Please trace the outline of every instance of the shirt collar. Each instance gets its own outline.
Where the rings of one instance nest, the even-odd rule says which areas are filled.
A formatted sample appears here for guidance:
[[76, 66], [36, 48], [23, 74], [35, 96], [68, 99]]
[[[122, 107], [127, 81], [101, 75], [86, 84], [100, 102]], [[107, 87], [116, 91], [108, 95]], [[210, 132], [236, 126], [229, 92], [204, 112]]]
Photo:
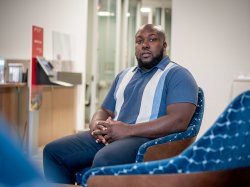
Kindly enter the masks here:
[[[160, 62], [161, 63], [159, 63], [148, 71], [148, 72], [152, 70], [153, 68], [157, 68], [162, 70], [163, 71], [170, 61], [170, 60], [169, 56], [167, 56], [163, 58]], [[134, 67], [133, 72], [137, 70], [141, 70], [141, 68], [137, 65], [138, 66]]]

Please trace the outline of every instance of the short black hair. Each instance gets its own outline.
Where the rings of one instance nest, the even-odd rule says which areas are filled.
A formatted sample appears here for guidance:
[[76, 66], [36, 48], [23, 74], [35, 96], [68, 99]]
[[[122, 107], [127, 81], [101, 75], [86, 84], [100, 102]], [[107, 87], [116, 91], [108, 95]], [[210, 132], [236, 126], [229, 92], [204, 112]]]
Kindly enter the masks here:
[[158, 35], [160, 35], [164, 42], [165, 40], [166, 42], [166, 34], [164, 30], [163, 28], [162, 30], [162, 27], [158, 25], [150, 24], [145, 24], [141, 26], [136, 33], [135, 36], [139, 33], [137, 32], [140, 32], [142, 29], [147, 28], [156, 30]]

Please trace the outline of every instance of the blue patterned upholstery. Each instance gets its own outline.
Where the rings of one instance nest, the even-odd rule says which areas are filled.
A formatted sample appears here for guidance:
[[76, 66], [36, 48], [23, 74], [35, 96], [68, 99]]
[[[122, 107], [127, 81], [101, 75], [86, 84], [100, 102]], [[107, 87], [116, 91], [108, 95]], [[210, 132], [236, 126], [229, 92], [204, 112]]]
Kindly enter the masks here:
[[194, 137], [198, 134], [201, 124], [203, 118], [204, 108], [204, 94], [202, 89], [200, 88], [199, 87], [198, 98], [198, 102], [197, 107], [189, 125], [186, 131], [182, 132], [179, 132], [175, 133], [162, 137], [149, 141], [140, 146], [136, 158], [136, 162], [143, 162], [144, 156], [147, 149], [152, 146], [164, 143], [169, 142], [186, 139], [189, 138]]
[[99, 175], [125, 175], [148, 174], [152, 175], [155, 174], [178, 173], [186, 173], [208, 171], [226, 170], [250, 166], [250, 91], [247, 91], [236, 97], [215, 122], [202, 137], [177, 156], [167, 159], [156, 161], [121, 165], [96, 168], [87, 171], [82, 178], [82, 185], [86, 187], [86, 181], [90, 176]]
[[[199, 87], [198, 94], [198, 102], [197, 107], [189, 125], [186, 131], [182, 132], [175, 133], [159, 138], [149, 141], [141, 145], [138, 151], [135, 162], [143, 162], [144, 157], [145, 153], [149, 147], [156, 145], [158, 145], [164, 143], [169, 142], [186, 139], [187, 138], [195, 137], [198, 134], [203, 117], [204, 109], [204, 94], [202, 89], [200, 88]], [[76, 180], [79, 185], [80, 185], [83, 174], [91, 168], [86, 168], [76, 173]]]

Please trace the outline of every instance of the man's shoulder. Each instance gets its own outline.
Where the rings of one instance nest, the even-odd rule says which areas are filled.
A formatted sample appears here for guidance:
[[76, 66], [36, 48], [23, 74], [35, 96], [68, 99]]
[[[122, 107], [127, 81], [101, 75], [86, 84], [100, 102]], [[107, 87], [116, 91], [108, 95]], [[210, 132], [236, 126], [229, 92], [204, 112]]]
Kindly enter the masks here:
[[169, 62], [174, 64], [174, 65], [172, 69], [171, 68], [171, 73], [180, 75], [185, 74], [191, 74], [191, 72], [185, 67], [175, 62], [171, 61]]

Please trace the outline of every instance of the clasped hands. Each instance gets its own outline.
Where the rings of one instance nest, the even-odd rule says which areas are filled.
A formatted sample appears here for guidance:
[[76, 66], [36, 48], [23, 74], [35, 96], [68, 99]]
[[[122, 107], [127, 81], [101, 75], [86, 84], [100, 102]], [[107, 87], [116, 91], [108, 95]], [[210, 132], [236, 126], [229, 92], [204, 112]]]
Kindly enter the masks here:
[[106, 145], [113, 142], [113, 141], [129, 136], [130, 125], [127, 124], [120, 121], [115, 121], [110, 118], [112, 117], [110, 117], [105, 121], [97, 121], [95, 127], [91, 133], [92, 136], [96, 139], [96, 143], [102, 143]]

